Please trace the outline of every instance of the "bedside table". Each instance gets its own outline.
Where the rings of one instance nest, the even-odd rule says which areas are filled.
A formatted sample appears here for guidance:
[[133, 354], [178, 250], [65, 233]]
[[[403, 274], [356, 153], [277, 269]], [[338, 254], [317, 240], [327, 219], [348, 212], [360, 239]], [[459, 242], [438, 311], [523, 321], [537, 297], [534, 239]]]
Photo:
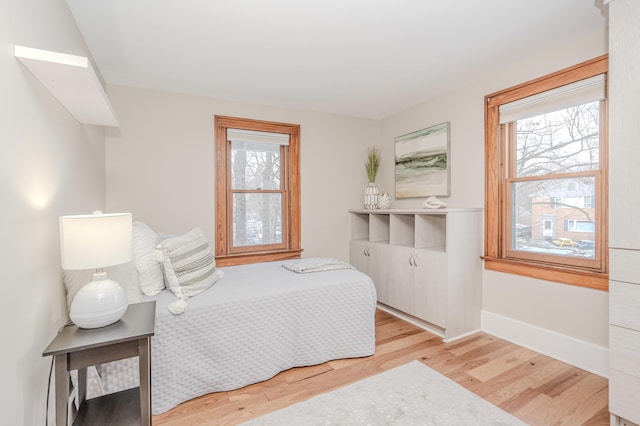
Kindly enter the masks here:
[[[55, 388], [56, 426], [67, 426], [69, 388], [69, 371], [78, 369], [78, 397], [80, 408], [74, 424], [86, 424], [90, 425], [113, 424], [121, 425], [132, 424], [151, 425], [151, 357], [150, 338], [154, 335], [155, 317], [155, 301], [128, 305], [127, 313], [117, 322], [105, 327], [93, 329], [82, 329], [75, 325], [65, 326], [43, 352], [43, 356], [53, 355], [55, 367]], [[134, 389], [86, 400], [86, 387], [87, 367], [135, 356], [139, 357], [140, 384], [138, 392]]]

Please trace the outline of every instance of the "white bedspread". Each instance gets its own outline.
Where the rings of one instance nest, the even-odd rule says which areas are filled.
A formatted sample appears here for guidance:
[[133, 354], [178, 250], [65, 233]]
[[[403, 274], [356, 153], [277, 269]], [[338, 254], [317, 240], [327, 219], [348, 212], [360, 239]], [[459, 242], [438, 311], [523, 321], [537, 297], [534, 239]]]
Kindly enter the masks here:
[[[334, 359], [367, 356], [375, 352], [375, 328], [374, 319], [376, 303], [375, 289], [369, 277], [352, 268], [307, 274], [294, 273], [282, 267], [282, 261], [223, 268], [225, 277], [202, 294], [190, 299], [186, 312], [179, 316], [171, 315], [166, 306], [175, 300], [175, 296], [167, 290], [152, 298], [157, 301], [155, 335], [152, 339], [152, 412], [158, 414], [166, 411], [187, 400], [212, 392], [231, 390], [271, 378], [279, 372], [298, 366], [314, 365]], [[110, 380], [123, 381], [113, 376], [115, 369], [105, 365], [101, 372], [107, 388]], [[129, 362], [129, 377], [136, 365]]]

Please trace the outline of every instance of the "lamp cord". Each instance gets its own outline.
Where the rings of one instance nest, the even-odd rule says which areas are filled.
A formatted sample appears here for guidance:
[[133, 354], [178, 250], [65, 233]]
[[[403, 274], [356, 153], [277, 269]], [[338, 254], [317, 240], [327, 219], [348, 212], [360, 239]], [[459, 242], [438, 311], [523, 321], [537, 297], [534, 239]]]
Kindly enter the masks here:
[[[48, 384], [47, 389], [46, 402], [45, 407], [46, 405], [45, 420], [45, 426], [48, 426], [49, 402], [50, 398], [50, 394], [52, 375], [54, 362], [54, 358], [52, 355], [48, 379]], [[60, 332], [65, 326], [70, 325], [73, 323], [70, 319], [64, 325], [60, 327], [57, 333], [58, 335]]]
[[45, 426], [48, 426], [49, 403], [50, 395], [51, 382], [53, 367], [54, 361], [54, 357], [52, 355], [51, 360], [51, 362], [48, 379], [48, 383], [46, 401], [45, 423]]

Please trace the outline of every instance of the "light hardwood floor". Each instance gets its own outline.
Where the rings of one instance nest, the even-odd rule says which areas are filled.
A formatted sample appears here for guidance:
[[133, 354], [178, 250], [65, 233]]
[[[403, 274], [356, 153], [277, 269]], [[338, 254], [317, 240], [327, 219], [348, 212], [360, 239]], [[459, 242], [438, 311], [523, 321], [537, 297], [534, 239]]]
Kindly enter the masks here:
[[292, 369], [279, 374], [272, 379], [237, 390], [210, 394], [184, 403], [166, 413], [153, 417], [154, 425], [233, 425], [360, 380], [414, 360], [418, 360], [496, 405], [531, 425], [608, 425], [608, 380], [543, 355], [481, 332], [445, 345], [438, 337], [378, 309], [376, 315], [376, 354], [370, 357], [332, 361], [315, 366]]

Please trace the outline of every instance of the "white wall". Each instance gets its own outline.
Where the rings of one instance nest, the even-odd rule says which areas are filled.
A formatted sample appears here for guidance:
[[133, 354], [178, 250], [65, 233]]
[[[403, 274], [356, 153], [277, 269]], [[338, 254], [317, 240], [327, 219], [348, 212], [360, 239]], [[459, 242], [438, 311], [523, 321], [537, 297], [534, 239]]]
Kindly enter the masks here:
[[[382, 126], [383, 157], [393, 158], [393, 138], [400, 135], [446, 121], [451, 121], [451, 197], [443, 199], [452, 207], [484, 207], [484, 96], [547, 74], [603, 54], [607, 52], [607, 38], [604, 32], [598, 31], [551, 49], [543, 55], [530, 58], [437, 99], [431, 100], [383, 121]], [[490, 271], [485, 271], [483, 275], [483, 310], [586, 342], [604, 347], [608, 346], [608, 293], [579, 287], [540, 281], [524, 277]], [[390, 166], [381, 173], [379, 184], [393, 194], [393, 171]], [[392, 199], [392, 207], [420, 207], [422, 199], [396, 200]]]
[[157, 231], [179, 234], [197, 226], [203, 228], [210, 241], [214, 241], [214, 114], [301, 124], [301, 170], [302, 236], [303, 257], [328, 256], [348, 260], [349, 208], [362, 208], [364, 186], [367, 181], [364, 166], [368, 146], [376, 144], [380, 136], [380, 122], [321, 113], [286, 109], [193, 96], [110, 85], [108, 93], [120, 122], [119, 128], [108, 130], [106, 142], [107, 206], [110, 211], [128, 210], [134, 214], [134, 219], [144, 221]]
[[82, 213], [105, 207], [104, 132], [101, 127], [81, 126], [13, 56], [13, 44], [86, 56], [87, 51], [63, 0], [0, 0], [0, 143], [2, 147], [0, 158], [0, 223], [3, 242], [0, 248], [3, 296], [0, 303], [0, 330], [1, 352], [0, 423], [8, 425], [44, 425], [48, 373], [51, 358], [42, 358], [42, 352], [67, 319], [64, 290], [61, 282], [58, 225], [58, 217], [63, 214]]

